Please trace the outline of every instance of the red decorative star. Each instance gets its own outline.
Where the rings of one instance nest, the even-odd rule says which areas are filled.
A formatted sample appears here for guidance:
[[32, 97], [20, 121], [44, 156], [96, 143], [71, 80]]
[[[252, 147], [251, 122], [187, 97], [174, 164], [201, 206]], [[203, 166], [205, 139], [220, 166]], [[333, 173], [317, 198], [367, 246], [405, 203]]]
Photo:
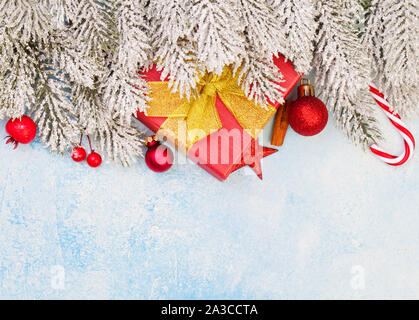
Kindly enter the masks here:
[[250, 148], [244, 152], [240, 163], [236, 167], [233, 172], [240, 169], [245, 166], [249, 165], [249, 166], [256, 174], [262, 180], [262, 171], [261, 160], [265, 157], [273, 154], [277, 152], [278, 150], [270, 147], [260, 146], [258, 141], [252, 139], [252, 142]]

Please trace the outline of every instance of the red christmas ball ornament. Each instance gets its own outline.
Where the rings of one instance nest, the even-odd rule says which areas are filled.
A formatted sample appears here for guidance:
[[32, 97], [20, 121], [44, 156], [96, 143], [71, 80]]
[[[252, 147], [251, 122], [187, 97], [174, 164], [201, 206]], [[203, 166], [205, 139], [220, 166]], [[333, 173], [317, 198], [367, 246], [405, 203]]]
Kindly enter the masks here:
[[314, 88], [310, 83], [310, 79], [302, 79], [298, 91], [299, 98], [291, 104], [288, 115], [290, 126], [299, 134], [305, 136], [312, 136], [321, 132], [325, 127], [328, 121], [328, 111], [324, 103], [319, 99], [314, 96]]
[[85, 150], [83, 147], [79, 146], [80, 147], [76, 147], [72, 149], [71, 155], [72, 159], [76, 162], [81, 162], [85, 160], [87, 155]]
[[164, 172], [170, 169], [173, 163], [174, 157], [172, 150], [165, 145], [161, 145], [156, 136], [151, 136], [146, 139], [146, 145], [148, 149], [145, 156], [145, 161], [149, 169], [155, 172]]
[[7, 133], [10, 135], [5, 138], [9, 138], [7, 139], [6, 144], [10, 143], [14, 143], [15, 147], [13, 148], [16, 149], [19, 143], [26, 144], [32, 142], [36, 135], [37, 127], [34, 121], [29, 117], [24, 115], [20, 118], [14, 119], [10, 119], [7, 123], [5, 128]]
[[93, 151], [88, 155], [87, 160], [87, 162], [89, 166], [95, 168], [101, 165], [102, 161], [102, 160], [101, 156], [97, 153]]

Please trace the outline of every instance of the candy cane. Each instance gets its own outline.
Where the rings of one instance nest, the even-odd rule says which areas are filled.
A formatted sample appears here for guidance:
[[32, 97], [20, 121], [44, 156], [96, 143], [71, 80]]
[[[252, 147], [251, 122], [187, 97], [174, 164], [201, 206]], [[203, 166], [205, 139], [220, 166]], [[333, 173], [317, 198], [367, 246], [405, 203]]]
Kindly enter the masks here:
[[384, 96], [372, 83], [370, 86], [370, 92], [377, 103], [384, 111], [387, 117], [403, 138], [404, 140], [404, 150], [401, 155], [397, 156], [392, 155], [384, 151], [375, 144], [371, 145], [370, 148], [373, 154], [386, 163], [392, 166], [399, 166], [405, 164], [413, 155], [415, 147], [415, 140], [412, 134], [407, 127], [401, 120], [400, 116], [395, 112], [391, 110], [391, 106], [387, 100], [385, 100]]

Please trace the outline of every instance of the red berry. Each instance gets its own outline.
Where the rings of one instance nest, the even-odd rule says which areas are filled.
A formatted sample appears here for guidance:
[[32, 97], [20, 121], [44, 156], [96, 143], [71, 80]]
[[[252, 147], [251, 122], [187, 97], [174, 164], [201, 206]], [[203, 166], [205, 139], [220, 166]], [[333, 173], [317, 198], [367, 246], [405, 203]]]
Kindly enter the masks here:
[[71, 155], [72, 159], [76, 162], [81, 162], [85, 160], [87, 155], [85, 149], [82, 147], [75, 147], [72, 151]]
[[15, 142], [25, 144], [32, 142], [36, 135], [37, 128], [36, 125], [32, 119], [24, 115], [20, 118], [15, 119], [11, 119], [7, 122], [6, 127], [7, 132]]
[[97, 153], [93, 151], [89, 154], [87, 158], [87, 161], [88, 165], [94, 168], [100, 166], [102, 162], [102, 160], [101, 156]]

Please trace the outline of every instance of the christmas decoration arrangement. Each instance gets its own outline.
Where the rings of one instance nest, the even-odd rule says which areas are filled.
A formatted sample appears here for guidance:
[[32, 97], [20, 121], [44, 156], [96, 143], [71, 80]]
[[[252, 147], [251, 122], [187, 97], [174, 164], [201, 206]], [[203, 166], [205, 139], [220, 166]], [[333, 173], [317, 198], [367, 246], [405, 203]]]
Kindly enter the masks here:
[[[164, 137], [180, 151], [184, 153], [193, 161], [220, 180], [224, 180], [237, 169], [237, 165], [243, 162], [244, 155], [252, 150], [250, 146], [259, 145], [255, 142], [259, 133], [274, 115], [280, 104], [276, 103], [268, 104], [264, 108], [248, 99], [238, 83], [237, 78], [231, 68], [225, 67], [221, 75], [214, 73], [206, 72], [199, 80], [195, 86], [200, 95], [194, 99], [182, 98], [177, 93], [173, 93], [167, 84], [171, 76], [168, 74], [163, 82], [161, 72], [155, 66], [141, 74], [147, 82], [151, 89], [147, 112], [137, 112], [137, 118], [159, 136]], [[294, 69], [291, 62], [281, 56], [273, 59], [277, 72], [277, 81], [281, 81], [282, 93], [285, 96], [291, 91], [300, 76]], [[249, 157], [248, 164], [253, 168], [258, 161]], [[252, 152], [254, 156], [259, 156], [259, 152]], [[257, 170], [256, 174], [261, 177], [261, 172]]]
[[[417, 113], [419, 89], [419, 5], [417, 0], [317, 0], [16, 0], [0, 2], [0, 119], [6, 119], [7, 143], [29, 144], [37, 134], [38, 140], [53, 152], [68, 153], [75, 162], [87, 161], [92, 168], [100, 165], [103, 157], [127, 165], [137, 160], [147, 148], [146, 164], [156, 172], [166, 171], [173, 156], [169, 148], [157, 153], [162, 145], [150, 141], [144, 146], [145, 134], [137, 129], [134, 115], [160, 137], [165, 136], [169, 142], [217, 178], [224, 180], [240, 166], [250, 165], [260, 177], [259, 160], [270, 152], [257, 143], [258, 133], [277, 111], [272, 145], [283, 145], [288, 125], [301, 135], [313, 135], [322, 131], [330, 115], [338, 126], [356, 144], [369, 149], [387, 163], [399, 166], [411, 158], [415, 145], [414, 138], [400, 118]], [[377, 146], [381, 137], [375, 111], [381, 107], [405, 140], [405, 152], [399, 156], [389, 155]], [[314, 72], [318, 99], [306, 80], [300, 83], [299, 99], [285, 102], [285, 98], [301, 76]], [[239, 147], [228, 147], [226, 130], [238, 131]], [[80, 143], [82, 134], [88, 136], [90, 147], [89, 156]], [[95, 142], [98, 152], [92, 151], [90, 138]], [[180, 126], [185, 134], [179, 134]]]

